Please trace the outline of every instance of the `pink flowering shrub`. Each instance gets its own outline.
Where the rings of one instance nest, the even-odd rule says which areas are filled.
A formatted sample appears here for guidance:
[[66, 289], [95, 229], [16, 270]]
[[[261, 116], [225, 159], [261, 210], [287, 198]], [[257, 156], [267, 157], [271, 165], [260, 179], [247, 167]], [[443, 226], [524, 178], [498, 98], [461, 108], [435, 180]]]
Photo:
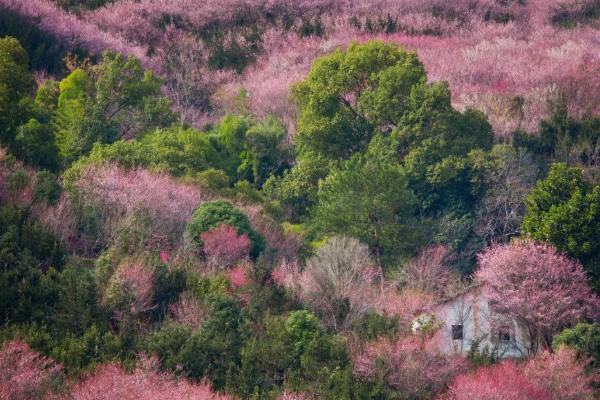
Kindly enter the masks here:
[[588, 374], [585, 369], [585, 364], [576, 359], [573, 349], [560, 348], [556, 353], [545, 352], [529, 360], [521, 365], [509, 360], [457, 377], [451, 385], [446, 396], [441, 397], [446, 400], [589, 400], [595, 398], [594, 392], [592, 388], [593, 377]]
[[518, 240], [506, 245], [492, 247], [479, 256], [480, 267], [476, 274], [476, 280], [486, 285], [489, 290], [490, 304], [494, 311], [517, 322], [525, 331], [528, 337], [530, 353], [535, 353], [539, 346], [550, 347], [553, 335], [580, 319], [587, 316], [593, 317], [598, 311], [598, 300], [589, 287], [587, 276], [579, 263], [558, 252], [554, 247], [529, 240]]
[[227, 278], [233, 288], [238, 288], [243, 287], [249, 285], [251, 281], [248, 276], [248, 271], [251, 264], [240, 264], [227, 272]]
[[360, 376], [372, 378], [377, 377], [381, 379], [389, 386], [403, 393], [410, 398], [426, 398], [433, 394], [442, 392], [455, 377], [466, 370], [466, 361], [459, 355], [445, 355], [437, 351], [434, 343], [430, 341], [424, 341], [416, 337], [408, 337], [395, 340], [380, 338], [375, 342], [367, 344], [364, 350], [354, 356], [354, 363], [355, 373]]
[[[166, 78], [166, 90], [177, 105], [183, 120], [198, 125], [230, 110], [248, 109], [258, 116], [276, 114], [293, 130], [296, 112], [288, 97], [290, 85], [304, 77], [314, 59], [350, 42], [380, 38], [416, 50], [426, 67], [430, 80], [448, 80], [452, 91], [454, 106], [460, 109], [474, 107], [485, 111], [498, 135], [506, 136], [515, 129], [536, 130], [540, 120], [548, 115], [547, 102], [565, 93], [573, 117], [599, 112], [595, 77], [600, 63], [597, 30], [585, 24], [585, 11], [595, 0], [528, 1], [466, 0], [447, 1], [439, 0], [293, 0], [276, 1], [248, 0], [207, 0], [198, 8], [196, 0], [128, 0], [112, 2], [97, 10], [82, 13], [81, 18], [61, 10], [48, 0], [0, 0], [0, 5], [18, 12], [71, 47], [81, 46], [95, 53], [111, 49], [135, 55]], [[213, 72], [205, 73], [206, 57], [194, 50], [201, 44], [189, 41], [191, 35], [217, 26], [224, 31], [235, 28], [241, 19], [264, 28], [260, 43], [262, 53], [246, 72], [238, 77]], [[301, 37], [298, 33], [303, 20], [320, 17], [325, 35]], [[572, 29], [564, 30], [552, 24], [553, 16], [566, 14], [576, 17]], [[208, 102], [216, 105], [210, 115], [206, 114]], [[284, 29], [284, 16], [291, 24], [290, 31]], [[194, 67], [179, 69], [177, 63], [187, 63]], [[247, 89], [242, 99], [239, 94], [242, 87]]]
[[238, 234], [236, 229], [226, 224], [221, 224], [216, 227], [200, 234], [201, 239], [203, 243], [203, 251], [206, 256], [209, 263], [213, 268], [226, 268], [235, 264], [235, 263], [248, 257], [251, 245], [251, 241], [246, 234]]
[[17, 400], [44, 399], [51, 394], [51, 389], [61, 377], [62, 367], [51, 360], [30, 349], [26, 343], [16, 340], [5, 343], [0, 350], [0, 398], [7, 400]]
[[53, 2], [49, 0], [0, 0], [0, 6], [17, 13], [27, 19], [41, 30], [50, 34], [63, 44], [72, 48], [81, 47], [95, 54], [100, 54], [105, 50], [112, 50], [129, 55], [134, 55], [143, 62], [147, 60], [145, 56], [146, 51], [142, 48], [129, 44], [114, 32], [103, 31], [93, 23], [84, 21], [76, 16], [61, 9]]
[[188, 400], [225, 400], [229, 397], [214, 393], [208, 384], [204, 383], [193, 384], [184, 379], [177, 379], [172, 374], [158, 372], [158, 361], [154, 359], [146, 360], [146, 366], [139, 366], [131, 373], [126, 372], [116, 364], [110, 364], [102, 366], [95, 372], [73, 387], [68, 398], [74, 400], [141, 400], [171, 400], [175, 399]]
[[[170, 251], [172, 245], [179, 242], [185, 229], [185, 224], [200, 203], [202, 198], [199, 189], [192, 185], [180, 183], [164, 173], [153, 173], [144, 169], [127, 170], [112, 164], [96, 165], [92, 164], [84, 168], [74, 182], [68, 196], [63, 197], [55, 207], [43, 216], [44, 221], [51, 226], [66, 247], [72, 249], [80, 244], [79, 237], [87, 235], [92, 242], [105, 245], [117, 240], [121, 243], [127, 243], [122, 234], [127, 233], [132, 241], [136, 239], [142, 241], [141, 245], [149, 250], [160, 251]], [[86, 226], [94, 228], [85, 230]]]
[[127, 329], [136, 321], [136, 319], [153, 308], [153, 299], [155, 278], [154, 271], [149, 267], [144, 264], [142, 260], [125, 260], [112, 275], [109, 281], [104, 294], [103, 302], [110, 308], [121, 325], [122, 330]]
[[471, 373], [460, 376], [452, 383], [444, 400], [548, 400], [553, 398], [551, 394], [538, 387], [525, 377], [515, 362], [511, 361], [505, 361], [499, 364], [481, 368]]
[[594, 392], [592, 386], [594, 379], [586, 370], [586, 362], [577, 358], [574, 350], [564, 347], [560, 347], [555, 353], [545, 352], [528, 361], [524, 369], [524, 374], [529, 380], [549, 393], [552, 393], [552, 400], [591, 400], [595, 398]]

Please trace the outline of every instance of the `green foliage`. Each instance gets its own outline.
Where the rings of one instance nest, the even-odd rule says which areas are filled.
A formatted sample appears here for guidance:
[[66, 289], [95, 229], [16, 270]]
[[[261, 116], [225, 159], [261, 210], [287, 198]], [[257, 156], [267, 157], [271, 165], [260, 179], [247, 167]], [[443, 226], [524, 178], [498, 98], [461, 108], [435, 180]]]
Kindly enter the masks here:
[[300, 155], [312, 151], [330, 158], [348, 157], [351, 153], [365, 149], [374, 133], [385, 129], [385, 125], [395, 124], [406, 110], [404, 106], [413, 86], [425, 83], [425, 70], [414, 53], [409, 53], [395, 46], [376, 41], [372, 41], [365, 44], [352, 43], [345, 51], [338, 50], [333, 54], [316, 59], [306, 79], [293, 88], [293, 97], [300, 109], [300, 113], [295, 141]]
[[290, 157], [289, 150], [282, 148], [282, 144], [286, 137], [286, 129], [274, 119], [270, 119], [265, 122], [254, 125], [247, 130], [243, 139], [244, 149], [240, 154], [241, 164], [236, 168], [240, 176], [252, 182], [260, 188], [270, 176], [280, 176], [288, 166]]
[[581, 120], [577, 120], [569, 116], [566, 101], [562, 100], [552, 105], [552, 115], [546, 120], [541, 121], [537, 134], [533, 135], [518, 131], [514, 135], [515, 146], [525, 147], [533, 153], [541, 156], [550, 161], [566, 162], [570, 165], [578, 165], [592, 170], [596, 176], [597, 172], [594, 167], [596, 157], [595, 152], [600, 140], [600, 118], [593, 116], [587, 116]]
[[331, 162], [325, 157], [313, 152], [305, 153], [295, 166], [291, 169], [286, 171], [281, 178], [272, 176], [268, 179], [263, 188], [265, 193], [270, 197], [279, 201], [290, 210], [289, 218], [294, 222], [298, 222], [301, 216], [306, 215], [307, 211], [317, 202], [318, 182], [322, 179], [326, 177], [330, 169]]
[[578, 168], [572, 168], [562, 163], [552, 164], [547, 178], [538, 182], [535, 188], [526, 199], [527, 210], [523, 223], [523, 231], [534, 239], [550, 242], [559, 250], [579, 259], [591, 274], [597, 285], [600, 275], [600, 186], [594, 186], [584, 179], [582, 170]]
[[407, 206], [424, 217], [437, 219], [446, 214], [456, 214], [460, 220], [463, 215], [472, 213], [479, 199], [478, 188], [473, 187], [473, 173], [468, 156], [469, 152], [476, 149], [487, 150], [491, 147], [493, 138], [491, 127], [482, 113], [472, 110], [461, 113], [452, 108], [450, 91], [446, 83], [428, 83], [423, 66], [415, 55], [393, 45], [377, 41], [373, 41], [363, 44], [351, 44], [345, 51], [339, 50], [316, 61], [306, 79], [293, 88], [293, 97], [300, 109], [297, 132], [295, 139], [298, 155], [298, 164], [281, 179], [268, 181], [266, 186], [267, 192], [292, 211], [292, 220], [298, 220], [317, 200], [317, 187], [322, 179], [326, 183], [328, 172], [339, 175], [340, 161], [349, 159], [353, 154], [361, 153], [365, 164], [367, 158], [377, 156], [378, 151], [369, 148], [380, 147], [389, 157], [388, 163], [400, 169], [416, 199]]
[[268, 177], [281, 175], [290, 165], [290, 152], [283, 145], [286, 135], [285, 131], [274, 119], [257, 124], [245, 117], [227, 115], [215, 127], [205, 132], [201, 132], [191, 128], [174, 126], [164, 130], [159, 130], [146, 134], [134, 141], [119, 141], [107, 146], [95, 146], [90, 157], [95, 161], [114, 161], [127, 168], [146, 167], [165, 171], [177, 176], [187, 176], [208, 184], [211, 189], [223, 189], [236, 181], [247, 180], [253, 183], [254, 187], [260, 188]]
[[126, 58], [118, 53], [104, 52], [102, 63], [91, 68], [88, 73], [78, 68], [60, 82], [60, 91], [55, 121], [57, 129], [57, 143], [64, 162], [67, 166], [83, 155], [89, 153], [95, 143], [111, 143], [122, 137], [131, 137], [156, 127], [168, 126], [175, 121], [175, 116], [169, 108], [169, 101], [160, 93], [161, 81], [150, 72], [143, 70], [138, 60], [132, 57]]
[[58, 182], [56, 176], [50, 172], [45, 170], [37, 171], [35, 178], [35, 184], [33, 193], [35, 201], [51, 205], [55, 205], [60, 196], [62, 188]]
[[29, 98], [30, 92], [34, 89], [35, 82], [32, 75], [28, 69], [28, 55], [22, 47], [17, 39], [9, 37], [4, 38], [0, 38], [0, 144], [13, 146], [17, 127], [26, 120], [30, 112], [31, 102]]
[[575, 349], [580, 357], [590, 358], [592, 368], [600, 368], [600, 329], [598, 324], [584, 323], [580, 323], [573, 327], [566, 329], [553, 339], [552, 345], [555, 350], [562, 346], [566, 346]]
[[58, 149], [55, 143], [55, 136], [52, 127], [48, 124], [43, 124], [33, 118], [17, 128], [17, 134], [15, 140], [15, 153], [17, 157], [28, 164], [53, 171], [58, 170], [60, 165], [58, 154]]
[[489, 346], [486, 343], [481, 349], [481, 343], [485, 337], [481, 337], [474, 340], [473, 341], [466, 356], [467, 360], [475, 367], [489, 366], [498, 361], [499, 361], [498, 352], [497, 348], [490, 350]]
[[219, 200], [201, 204], [199, 208], [194, 213], [187, 226], [187, 231], [191, 239], [200, 246], [202, 246], [200, 235], [204, 232], [223, 224], [229, 225], [235, 228], [239, 234], [246, 234], [252, 243], [251, 256], [256, 257], [261, 253], [264, 248], [264, 238], [257, 232], [253, 230], [247, 217], [243, 212], [226, 201]]
[[183, 347], [190, 338], [192, 334], [192, 329], [182, 324], [171, 322], [167, 322], [160, 330], [148, 338], [148, 349], [159, 357], [162, 366], [167, 369], [176, 370], [180, 361], [180, 352]]
[[241, 350], [248, 334], [246, 323], [240, 308], [233, 300], [223, 297], [215, 297], [209, 303], [209, 309], [207, 317], [198, 331], [194, 332], [181, 348], [178, 358], [187, 375], [193, 378], [199, 379], [205, 376], [211, 380], [215, 388], [222, 389], [231, 381], [231, 377], [238, 371], [241, 361]]
[[370, 246], [379, 262], [383, 260], [389, 262], [396, 256], [409, 256], [421, 242], [420, 227], [415, 218], [417, 199], [408, 185], [406, 174], [393, 157], [386, 157], [384, 147], [374, 145], [366, 155], [356, 154], [344, 163], [341, 168], [333, 170], [320, 185], [318, 195], [318, 203], [314, 211], [315, 223], [319, 225], [321, 231], [330, 234], [346, 234], [359, 239]]
[[238, 380], [238, 386], [235, 391], [241, 394], [266, 397], [271, 393], [277, 393], [278, 388], [284, 387], [292, 391], [313, 390], [320, 398], [331, 399], [346, 398], [353, 388], [349, 363], [344, 344], [334, 337], [327, 335], [317, 318], [308, 311], [294, 311], [285, 319], [266, 315], [264, 322], [264, 331], [248, 340], [242, 352], [242, 364]]

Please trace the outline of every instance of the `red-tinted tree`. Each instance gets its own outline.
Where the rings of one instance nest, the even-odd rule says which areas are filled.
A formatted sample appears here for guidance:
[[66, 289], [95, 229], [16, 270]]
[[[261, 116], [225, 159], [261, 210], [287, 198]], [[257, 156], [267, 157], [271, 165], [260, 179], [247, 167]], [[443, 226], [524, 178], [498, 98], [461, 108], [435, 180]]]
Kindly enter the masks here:
[[200, 234], [203, 245], [203, 251], [206, 256], [210, 266], [214, 268], [226, 268], [231, 266], [243, 259], [248, 257], [251, 245], [251, 241], [246, 234], [239, 234], [235, 228], [225, 224], [221, 224], [218, 226]]
[[524, 373], [530, 381], [552, 394], [552, 400], [591, 400], [595, 398], [592, 386], [594, 379], [586, 370], [587, 363], [583, 360], [577, 358], [574, 350], [564, 347], [560, 347], [555, 353], [545, 352], [528, 361], [524, 369]]
[[213, 393], [209, 385], [203, 383], [193, 384], [184, 379], [177, 380], [170, 374], [158, 372], [156, 359], [145, 360], [147, 365], [136, 368], [131, 375], [115, 364], [110, 364], [100, 367], [94, 374], [90, 375], [84, 380], [73, 387], [69, 399], [76, 400], [138, 400], [142, 399], [149, 400], [171, 400], [175, 399], [190, 400], [225, 400], [229, 397]]
[[429, 293], [434, 293], [441, 296], [444, 294], [444, 290], [449, 278], [449, 269], [446, 263], [449, 255], [449, 250], [444, 246], [438, 245], [425, 248], [419, 256], [410, 261], [404, 270], [404, 283], [407, 287]]
[[50, 359], [43, 356], [36, 352], [32, 351], [26, 343], [17, 340], [5, 343], [0, 352], [0, 399], [11, 400], [45, 399], [51, 392], [52, 387], [61, 376], [61, 367]]
[[536, 353], [540, 345], [546, 348], [550, 348], [553, 335], [581, 318], [594, 316], [597, 312], [598, 299], [593, 295], [588, 285], [588, 279], [580, 264], [557, 252], [555, 248], [546, 244], [541, 244], [528, 240], [517, 240], [508, 245], [492, 247], [479, 256], [480, 267], [476, 274], [476, 280], [484, 284], [489, 288], [490, 306], [494, 312], [516, 321], [527, 335], [529, 353]]
[[471, 373], [457, 377], [451, 385], [447, 394], [443, 400], [546, 400], [553, 399], [551, 394], [531, 383], [523, 374], [514, 361], [506, 361], [495, 365], [481, 368]]
[[432, 394], [441, 393], [455, 377], [466, 370], [466, 362], [460, 355], [447, 356], [437, 351], [435, 343], [430, 341], [423, 342], [419, 337], [408, 337], [394, 341], [382, 338], [373, 343], [367, 345], [365, 349], [354, 357], [355, 372], [360, 376], [372, 378], [376, 377], [382, 380], [389, 386], [403, 393], [409, 398], [429, 398]]

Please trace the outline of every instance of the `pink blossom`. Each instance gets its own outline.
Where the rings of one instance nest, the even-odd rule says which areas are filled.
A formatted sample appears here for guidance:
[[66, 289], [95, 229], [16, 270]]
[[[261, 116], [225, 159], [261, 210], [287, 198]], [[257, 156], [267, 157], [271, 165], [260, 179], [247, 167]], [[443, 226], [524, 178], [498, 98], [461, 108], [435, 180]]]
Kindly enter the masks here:
[[138, 316], [152, 309], [153, 305], [152, 303], [154, 291], [155, 276], [153, 270], [145, 265], [142, 260], [125, 260], [117, 269], [111, 278], [106, 290], [104, 302], [112, 307], [118, 319], [123, 323], [131, 322], [130, 319]]
[[354, 355], [354, 367], [357, 374], [364, 377], [379, 377], [388, 385], [412, 398], [425, 396], [432, 393], [439, 393], [444, 390], [451, 380], [466, 369], [466, 362], [461, 356], [455, 355], [450, 356], [439, 353], [433, 343], [423, 341], [415, 336], [396, 340], [381, 338], [372, 343], [368, 343], [365, 348]]
[[248, 277], [248, 270], [249, 264], [240, 264], [227, 272], [227, 277], [230, 283], [234, 288], [238, 288], [246, 286], [250, 283], [250, 279]]
[[31, 350], [27, 344], [17, 340], [5, 343], [0, 350], [0, 398], [5, 399], [16, 400], [43, 399], [50, 394], [52, 386], [61, 376], [61, 366], [55, 363], [51, 360]]
[[160, 251], [162, 252], [159, 252], [159, 256], [160, 260], [164, 263], [168, 263], [171, 257], [170, 254], [164, 251]]
[[505, 361], [499, 364], [488, 367], [481, 368], [474, 372], [460, 376], [453, 382], [449, 389], [447, 396], [443, 397], [444, 400], [547, 400], [553, 398], [551, 394], [538, 387], [525, 377], [514, 361]]
[[112, 50], [129, 55], [133, 55], [143, 62], [147, 60], [145, 56], [146, 51], [142, 48], [129, 44], [116, 34], [100, 30], [95, 24], [83, 21], [76, 16], [64, 11], [51, 1], [47, 0], [0, 0], [0, 6], [13, 11], [26, 18], [41, 30], [49, 33], [66, 46], [73, 48], [80, 46], [95, 54], [99, 54], [106, 50]]
[[594, 376], [590, 375], [586, 369], [586, 364], [585, 360], [577, 359], [574, 349], [561, 347], [555, 353], [545, 352], [535, 357], [528, 361], [524, 369], [524, 373], [529, 380], [553, 395], [553, 400], [591, 400], [595, 398], [592, 384], [594, 381]]
[[491, 248], [479, 256], [480, 267], [476, 274], [476, 280], [488, 285], [491, 308], [500, 314], [513, 319], [525, 329], [529, 340], [529, 351], [535, 353], [539, 345], [546, 347], [550, 346], [553, 335], [583, 317], [596, 315], [598, 310], [598, 300], [592, 293], [588, 285], [588, 279], [583, 269], [579, 263], [558, 252], [555, 248], [549, 245], [536, 243], [530, 240], [516, 240], [510, 244]]
[[130, 374], [126, 372], [116, 364], [110, 364], [102, 366], [95, 372], [87, 376], [84, 380], [73, 387], [68, 398], [74, 400], [137, 400], [141, 399], [152, 400], [170, 400], [174, 399], [191, 400], [226, 400], [230, 398], [213, 392], [207, 383], [193, 384], [184, 379], [178, 379], [167, 373], [160, 373], [157, 368], [157, 361], [150, 359], [145, 366], [139, 366]]
[[201, 233], [200, 237], [203, 243], [203, 250], [211, 266], [218, 268], [224, 268], [229, 267], [239, 261], [248, 257], [251, 245], [251, 242], [246, 234], [238, 234], [235, 228], [225, 224], [220, 225], [208, 231]]
[[[150, 217], [152, 224], [152, 230], [146, 238], [144, 245], [147, 250], [160, 251], [168, 251], [180, 241], [187, 222], [202, 200], [200, 190], [195, 186], [179, 182], [165, 173], [153, 173], [144, 169], [125, 169], [113, 164], [87, 165], [74, 183], [77, 200], [64, 195], [56, 206], [43, 215], [43, 219], [54, 231], [66, 247], [75, 250], [80, 246], [87, 247], [82, 242], [86, 239], [105, 245], [118, 237], [123, 228], [132, 226], [130, 219], [137, 213]], [[94, 209], [96, 222], [99, 227], [96, 238], [82, 238], [77, 230], [77, 213], [76, 204]]]

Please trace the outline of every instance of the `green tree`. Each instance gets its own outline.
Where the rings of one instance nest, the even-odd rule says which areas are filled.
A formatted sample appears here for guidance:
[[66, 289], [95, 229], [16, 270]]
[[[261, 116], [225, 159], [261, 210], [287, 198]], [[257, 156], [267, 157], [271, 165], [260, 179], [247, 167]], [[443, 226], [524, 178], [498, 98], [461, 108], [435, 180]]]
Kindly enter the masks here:
[[409, 256], [420, 245], [419, 225], [416, 221], [417, 199], [408, 185], [408, 179], [405, 172], [392, 155], [386, 154], [385, 143], [371, 147], [367, 154], [356, 154], [344, 163], [341, 167], [334, 170], [320, 184], [318, 195], [318, 202], [314, 210], [315, 222], [323, 233], [334, 234], [346, 234], [356, 238], [369, 245], [375, 256], [379, 265], [393, 260], [395, 256]]
[[561, 162], [552, 165], [546, 179], [538, 181], [537, 185], [525, 201], [527, 209], [523, 222], [523, 232], [535, 239], [550, 242], [559, 250], [579, 259], [590, 273], [598, 287], [600, 275], [600, 186], [594, 186], [584, 179], [581, 168], [569, 167]]
[[271, 176], [280, 176], [289, 167], [291, 155], [289, 149], [283, 146], [283, 142], [286, 137], [287, 133], [284, 127], [274, 119], [269, 119], [266, 121], [252, 126], [245, 132], [244, 141], [244, 149], [240, 155], [241, 162], [237, 169], [242, 179], [245, 179], [254, 183], [257, 188], [261, 188], [267, 179]]
[[241, 352], [248, 333], [247, 324], [241, 310], [234, 300], [223, 297], [218, 297], [210, 301], [208, 316], [198, 331], [194, 333], [182, 347], [179, 356], [180, 363], [190, 377], [198, 379], [204, 377], [208, 377], [216, 389], [223, 389], [229, 381], [239, 370], [241, 362]]
[[16, 134], [16, 130], [19, 125], [27, 120], [31, 110], [31, 101], [30, 97], [35, 86], [35, 82], [32, 75], [28, 69], [28, 56], [25, 50], [21, 46], [17, 39], [9, 37], [0, 38], [0, 143], [6, 145], [12, 145]]
[[58, 151], [55, 141], [55, 136], [52, 127], [48, 124], [42, 124], [36, 119], [32, 118], [26, 123], [18, 127], [14, 147], [16, 156], [28, 164], [52, 171], [57, 171], [60, 165]]
[[376, 132], [385, 132], [398, 125], [402, 116], [409, 110], [407, 102], [414, 86], [425, 84], [426, 78], [424, 68], [414, 53], [410, 53], [392, 44], [388, 44], [378, 41], [372, 41], [365, 44], [353, 43], [344, 51], [338, 49], [335, 53], [316, 59], [306, 79], [293, 88], [293, 97], [300, 110], [297, 133], [295, 137], [295, 142], [300, 155], [312, 151], [330, 158], [344, 158], [355, 152], [365, 149]]
[[591, 359], [591, 366], [594, 368], [600, 368], [600, 329], [598, 324], [584, 323], [580, 323], [573, 327], [566, 329], [554, 338], [552, 343], [554, 350], [561, 346], [565, 346], [570, 347], [576, 350], [579, 356], [588, 357]]
[[87, 72], [80, 69], [75, 70], [60, 83], [60, 92], [56, 117], [58, 146], [67, 165], [89, 152], [95, 143], [111, 143], [120, 138], [130, 138], [153, 128], [168, 126], [175, 121], [174, 113], [169, 109], [169, 101], [160, 93], [161, 81], [151, 72], [143, 70], [138, 60], [132, 57], [126, 58], [118, 53], [104, 52], [103, 62], [93, 67]]

